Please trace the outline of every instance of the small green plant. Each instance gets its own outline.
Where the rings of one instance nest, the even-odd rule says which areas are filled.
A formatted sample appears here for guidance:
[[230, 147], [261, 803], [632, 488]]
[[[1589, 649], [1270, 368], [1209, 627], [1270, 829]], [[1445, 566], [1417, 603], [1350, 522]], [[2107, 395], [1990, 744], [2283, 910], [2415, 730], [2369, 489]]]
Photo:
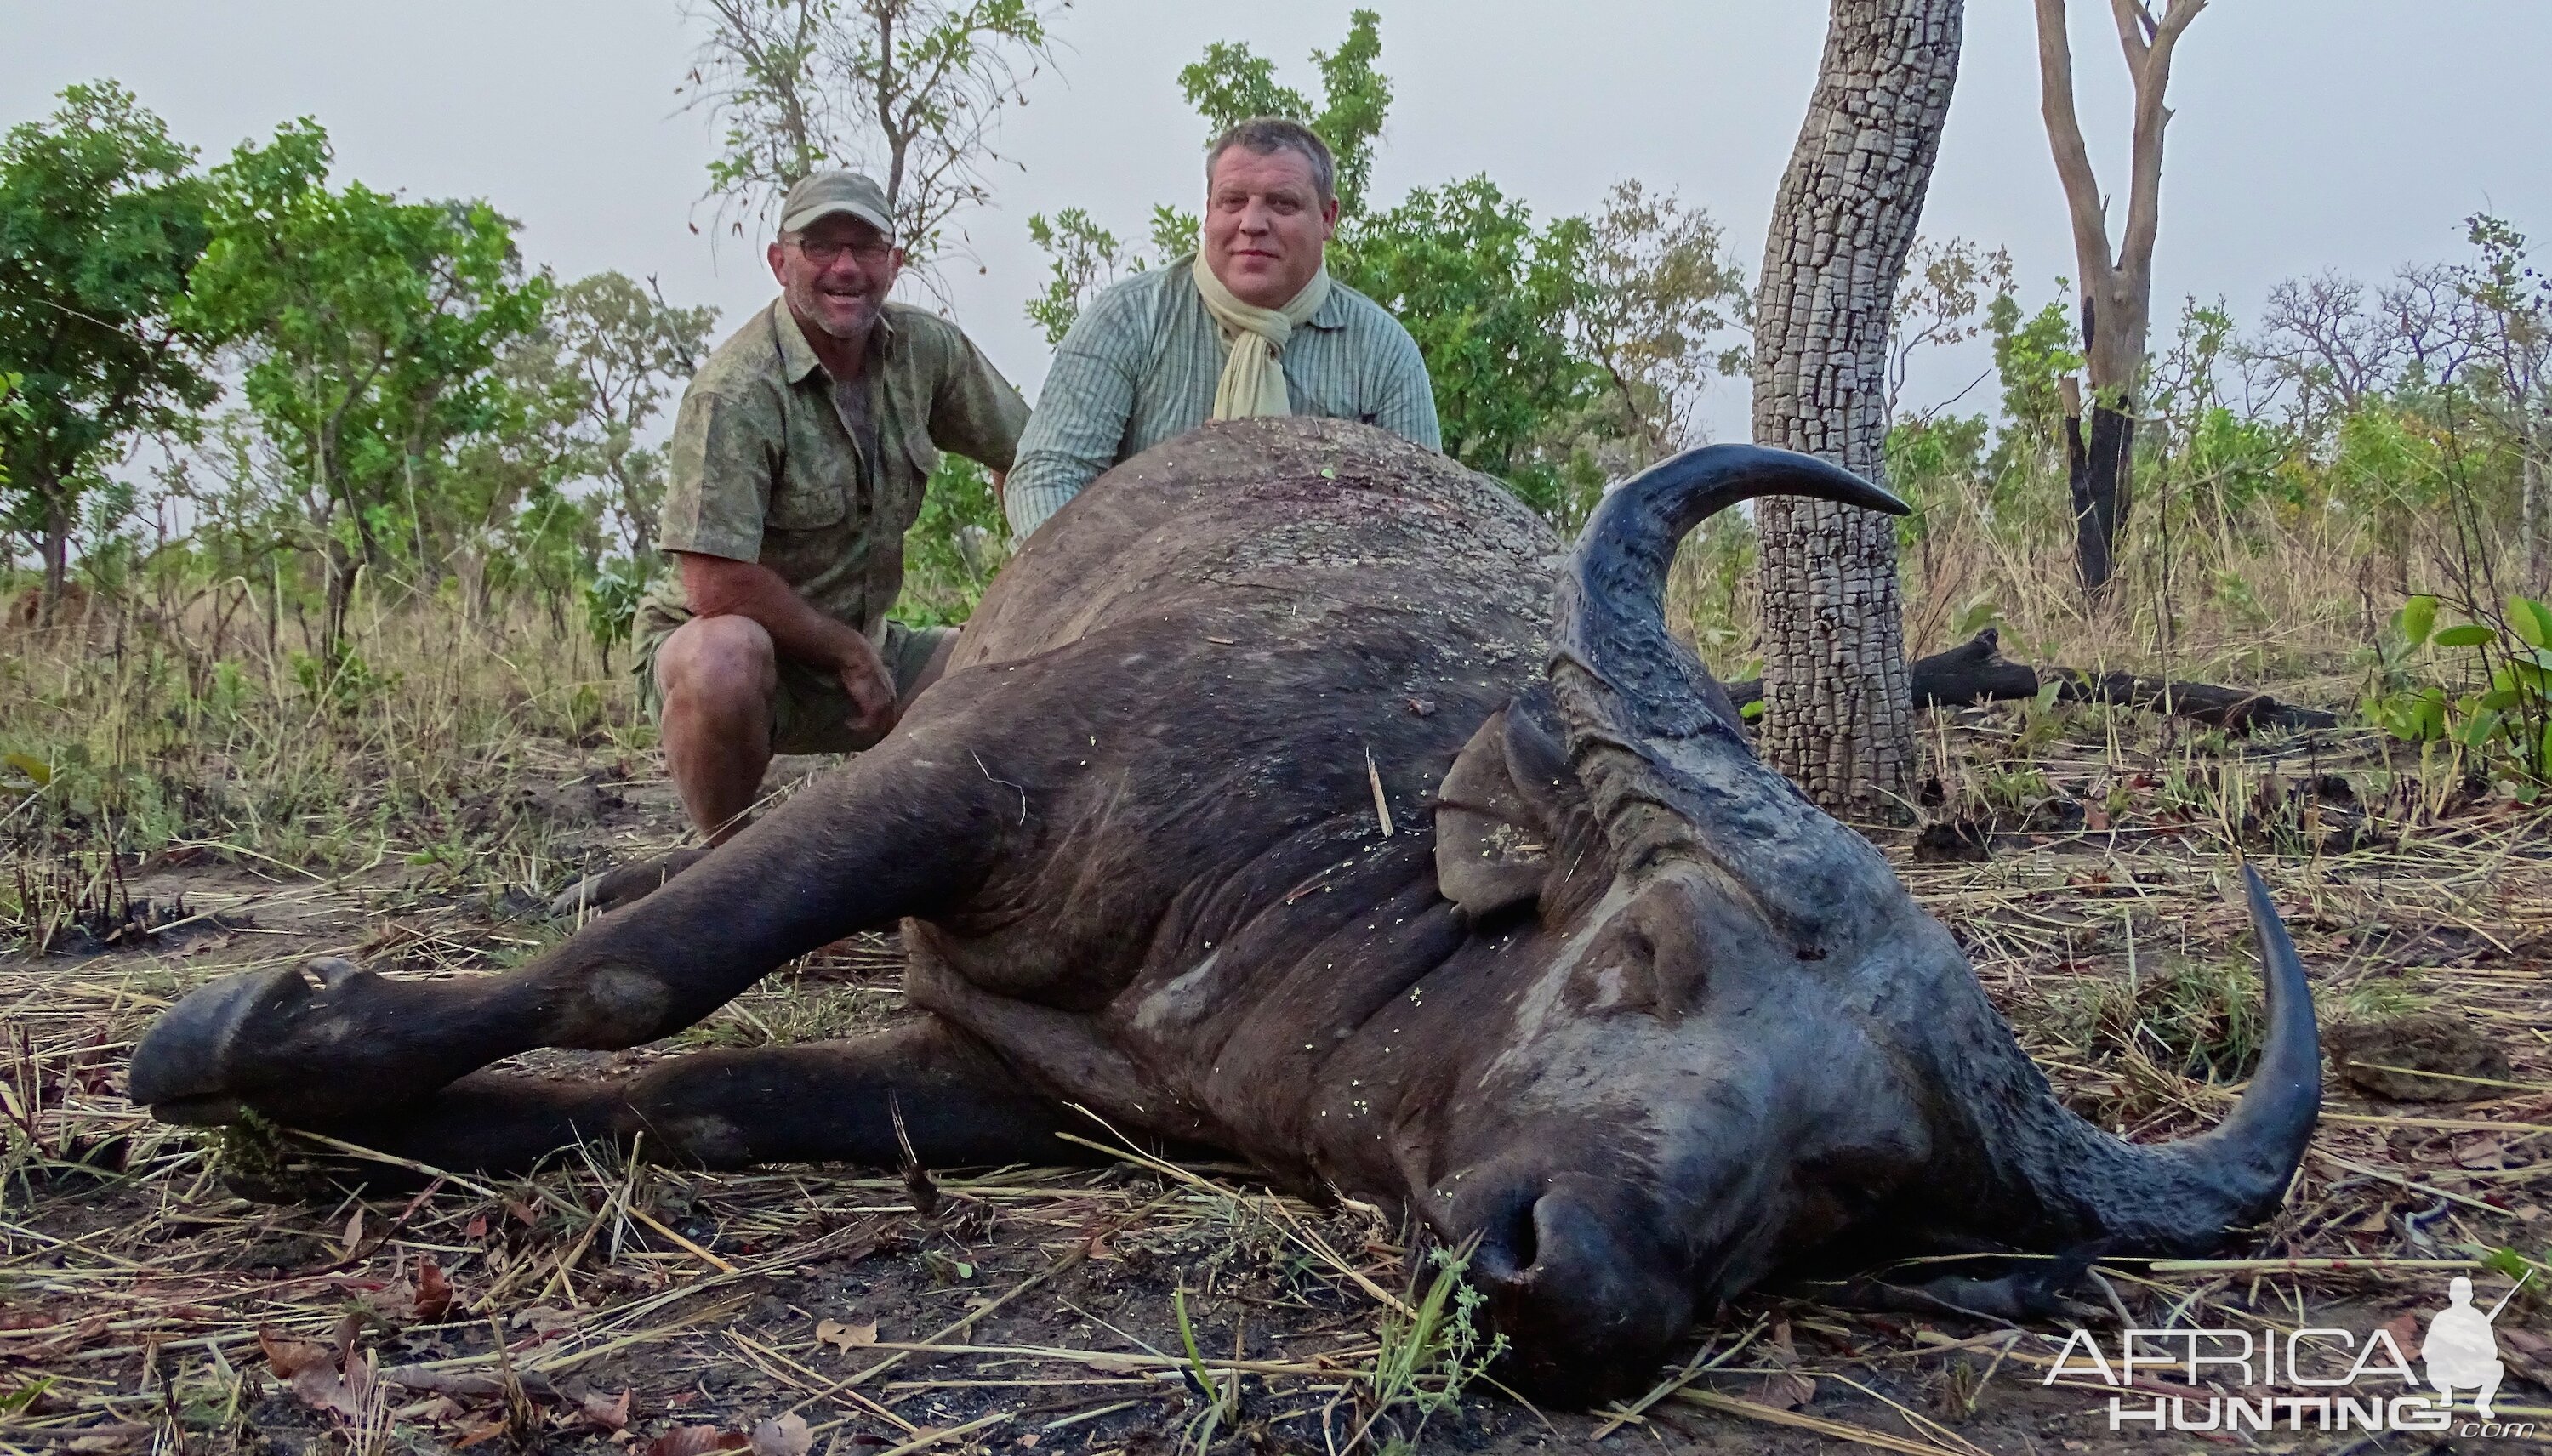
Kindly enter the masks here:
[[[2509, 596], [2503, 613], [2491, 613], [2471, 602], [2457, 604], [2467, 621], [2438, 628], [2439, 597], [2415, 594], [2391, 619], [2398, 654], [2388, 654], [2388, 676], [2365, 700], [2366, 715], [2391, 736], [2410, 743], [2452, 743], [2487, 773], [2507, 773], [2517, 798], [2531, 803], [2552, 780], [2552, 608], [2527, 596]], [[2456, 686], [2405, 680], [2410, 661], [2423, 653]]]
[[1477, 1236], [1457, 1250], [1436, 1248], [1431, 1255], [1436, 1275], [1408, 1312], [1388, 1314], [1377, 1332], [1378, 1348], [1373, 1365], [1363, 1373], [1365, 1418], [1342, 1450], [1359, 1444], [1388, 1416], [1397, 1425], [1396, 1407], [1406, 1406], [1416, 1419], [1407, 1430], [1396, 1430], [1380, 1447], [1385, 1456], [1414, 1449], [1429, 1419], [1457, 1402], [1464, 1388], [1506, 1352], [1503, 1334], [1482, 1343], [1475, 1318], [1484, 1298], [1463, 1279]]
[[1951, 641], [1964, 643], [1987, 630], [2001, 631], [2007, 627], [1999, 603], [1990, 592], [1972, 595], [1953, 616], [1948, 630]]
[[403, 682], [402, 673], [380, 673], [350, 647], [340, 644], [336, 649], [315, 654], [294, 652], [289, 655], [290, 670], [297, 685], [312, 703], [329, 708], [339, 715], [351, 717], [366, 706], [394, 692]]
[[28, 1412], [55, 1382], [55, 1376], [38, 1376], [16, 1390], [0, 1395], [0, 1414], [15, 1415]]
[[1188, 1311], [1183, 1282], [1173, 1291], [1173, 1313], [1187, 1365], [1183, 1372], [1206, 1402], [1205, 1408], [1189, 1420], [1182, 1439], [1201, 1456], [1208, 1454], [1219, 1431], [1239, 1414], [1240, 1373], [1232, 1370], [1228, 1383], [1218, 1381], [1202, 1356]]

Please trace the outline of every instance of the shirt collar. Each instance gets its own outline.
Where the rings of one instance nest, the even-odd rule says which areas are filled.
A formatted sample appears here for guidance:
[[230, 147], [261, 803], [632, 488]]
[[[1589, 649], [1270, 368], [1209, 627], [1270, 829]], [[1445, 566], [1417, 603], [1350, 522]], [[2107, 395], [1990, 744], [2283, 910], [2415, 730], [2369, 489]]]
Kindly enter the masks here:
[[1346, 285], [1332, 272], [1329, 292], [1322, 305], [1306, 322], [1310, 327], [1323, 330], [1333, 330], [1345, 328], [1350, 321]]
[[[822, 367], [821, 362], [806, 340], [784, 296], [775, 300], [771, 311], [782, 357], [784, 378], [792, 385], [798, 383], [809, 373]], [[891, 356], [897, 336], [890, 312], [882, 308], [871, 338], [871, 366]]]

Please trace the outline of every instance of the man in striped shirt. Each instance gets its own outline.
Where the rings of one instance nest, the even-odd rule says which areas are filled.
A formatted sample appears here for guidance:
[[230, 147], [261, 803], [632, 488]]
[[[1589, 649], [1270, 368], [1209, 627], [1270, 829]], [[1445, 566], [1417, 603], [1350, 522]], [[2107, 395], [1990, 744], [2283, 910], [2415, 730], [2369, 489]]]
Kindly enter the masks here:
[[1338, 215], [1332, 155], [1310, 128], [1264, 117], [1239, 124], [1217, 141], [1207, 156], [1208, 195], [1199, 253], [1114, 285], [1091, 302], [1063, 340], [1019, 445], [1004, 497], [1008, 518], [1020, 541], [1109, 467], [1213, 419], [1295, 414], [1361, 420], [1435, 450], [1442, 446], [1426, 364], [1409, 333], [1378, 304], [1328, 275], [1322, 255]]

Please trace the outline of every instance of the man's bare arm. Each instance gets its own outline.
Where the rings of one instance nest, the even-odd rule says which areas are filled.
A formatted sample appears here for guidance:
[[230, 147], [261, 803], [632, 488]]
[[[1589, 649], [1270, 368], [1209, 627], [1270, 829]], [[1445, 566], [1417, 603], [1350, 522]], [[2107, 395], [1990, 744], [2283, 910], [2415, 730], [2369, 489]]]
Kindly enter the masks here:
[[813, 609], [773, 571], [758, 564], [689, 552], [676, 552], [688, 602], [695, 615], [740, 615], [764, 627], [780, 655], [839, 674], [847, 690], [862, 712], [861, 725], [883, 731], [896, 717], [896, 687], [873, 644], [862, 633]]

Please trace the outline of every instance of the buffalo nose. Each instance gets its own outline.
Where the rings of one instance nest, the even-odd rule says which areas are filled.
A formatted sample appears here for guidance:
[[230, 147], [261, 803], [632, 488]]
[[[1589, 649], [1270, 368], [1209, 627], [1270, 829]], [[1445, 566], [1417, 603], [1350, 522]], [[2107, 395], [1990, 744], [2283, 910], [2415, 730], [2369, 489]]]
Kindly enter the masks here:
[[1665, 1254], [1664, 1232], [1647, 1198], [1574, 1180], [1541, 1189], [1521, 1188], [1492, 1203], [1469, 1268], [1493, 1324], [1510, 1346], [1507, 1378], [1553, 1402], [1585, 1405], [1647, 1387], [1667, 1349], [1691, 1324], [1695, 1304], [1686, 1276]]

